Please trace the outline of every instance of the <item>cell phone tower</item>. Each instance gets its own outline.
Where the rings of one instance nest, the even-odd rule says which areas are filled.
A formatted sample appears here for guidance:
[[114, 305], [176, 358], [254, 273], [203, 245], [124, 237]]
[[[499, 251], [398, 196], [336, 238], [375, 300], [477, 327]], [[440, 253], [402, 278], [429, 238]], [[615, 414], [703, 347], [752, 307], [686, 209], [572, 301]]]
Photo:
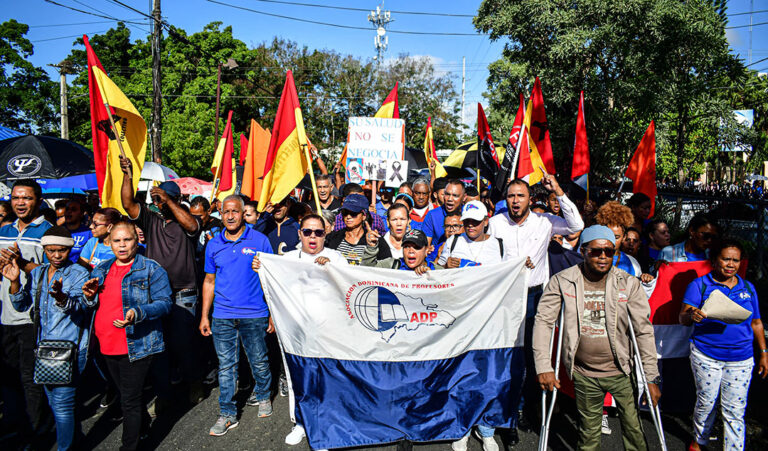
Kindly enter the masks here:
[[371, 11], [368, 15], [368, 20], [373, 25], [376, 30], [376, 35], [374, 38], [374, 44], [377, 54], [374, 58], [379, 66], [380, 66], [383, 60], [384, 51], [386, 51], [388, 47], [388, 37], [386, 34], [386, 29], [389, 23], [392, 21], [390, 11], [386, 11], [382, 10], [383, 3], [382, 5], [377, 6], [375, 11]]

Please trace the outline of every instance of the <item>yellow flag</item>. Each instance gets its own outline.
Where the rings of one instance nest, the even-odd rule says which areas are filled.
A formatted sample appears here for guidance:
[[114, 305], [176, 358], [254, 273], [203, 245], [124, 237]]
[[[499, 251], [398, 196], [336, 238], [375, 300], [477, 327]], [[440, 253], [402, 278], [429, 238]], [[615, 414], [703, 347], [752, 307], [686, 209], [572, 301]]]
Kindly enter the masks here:
[[[544, 175], [541, 169], [544, 165], [543, 161], [539, 153], [534, 140], [530, 133], [526, 133], [529, 139], [530, 157], [534, 172], [530, 174], [528, 181], [530, 186], [540, 182], [543, 179]], [[530, 131], [530, 127], [532, 115], [532, 100], [529, 100], [526, 111], [525, 118], [525, 129]]]
[[94, 65], [93, 71], [103, 102], [107, 104], [112, 108], [115, 125], [115, 133], [109, 133], [109, 148], [107, 153], [106, 170], [101, 198], [102, 206], [116, 208], [124, 214], [127, 214], [122, 205], [121, 196], [121, 189], [123, 177], [119, 161], [120, 152], [117, 141], [119, 139], [126, 156], [133, 164], [133, 192], [137, 191], [138, 184], [145, 159], [146, 153], [147, 130], [146, 123], [132, 104], [123, 93], [109, 78], [103, 71]]

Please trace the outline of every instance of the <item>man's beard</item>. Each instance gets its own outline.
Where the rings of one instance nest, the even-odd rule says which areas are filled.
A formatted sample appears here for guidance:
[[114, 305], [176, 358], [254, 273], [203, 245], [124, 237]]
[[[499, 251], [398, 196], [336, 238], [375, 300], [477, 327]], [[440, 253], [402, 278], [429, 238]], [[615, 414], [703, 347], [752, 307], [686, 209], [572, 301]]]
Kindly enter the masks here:
[[517, 214], [513, 214], [512, 210], [510, 208], [508, 211], [510, 218], [514, 220], [523, 218], [524, 217], [528, 214], [530, 207], [528, 206], [523, 209]]

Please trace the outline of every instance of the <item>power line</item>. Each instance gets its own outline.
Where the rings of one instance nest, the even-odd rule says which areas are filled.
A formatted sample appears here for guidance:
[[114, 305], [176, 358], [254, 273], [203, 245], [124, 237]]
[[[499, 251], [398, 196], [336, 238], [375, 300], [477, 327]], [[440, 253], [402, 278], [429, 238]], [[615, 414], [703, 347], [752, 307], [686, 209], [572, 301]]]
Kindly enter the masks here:
[[768, 10], [759, 10], [757, 11], [743, 12], [739, 13], [727, 14], [729, 17], [734, 16], [738, 16], [754, 14], [763, 13], [768, 12]]
[[749, 64], [744, 67], [749, 67], [759, 63], [763, 61], [764, 61], [768, 60], [768, 57], [767, 57], [759, 60], [755, 61], [750, 64]]
[[745, 28], [755, 26], [764, 25], [768, 24], [768, 22], [760, 22], [762, 23], [758, 23], [743, 25], [735, 26], [725, 27], [725, 29], [734, 29]]
[[[206, 0], [206, 1], [235, 9], [242, 10], [262, 15], [300, 22], [326, 26], [337, 28], [359, 30], [369, 32], [372, 30], [368, 27], [359, 27], [312, 20], [265, 12], [241, 6], [230, 4], [215, 0]], [[487, 34], [473, 33], [445, 32], [425, 32], [402, 30], [387, 30], [391, 33], [417, 35], [450, 36], [487, 36]]]
[[[113, 20], [107, 20], [103, 21], [96, 21], [86, 22], [72, 23], [56, 24], [34, 25], [30, 25], [29, 28], [39, 28], [60, 27], [73, 26], [84, 25], [97, 24], [110, 23], [115, 21]], [[125, 20], [122, 22], [129, 23], [144, 24], [144, 22], [140, 22], [132, 20]]]
[[67, 5], [62, 4], [57, 2], [53, 0], [44, 0], [48, 3], [61, 7], [85, 14], [103, 18], [112, 20], [117, 21], [123, 21], [111, 16], [100, 14], [95, 13], [88, 11], [83, 10]]
[[[83, 36], [83, 33], [82, 33], [74, 35], [64, 36], [34, 40], [33, 40], [29, 42], [36, 43], [65, 39], [77, 38]], [[105, 32], [109, 30], [105, 30], [101, 31], [93, 32], [90, 34], [97, 34]]]
[[[308, 3], [274, 0], [252, 0], [264, 3], [270, 3], [319, 8], [338, 10], [342, 10], [360, 12], [369, 12], [369, 9], [337, 6]], [[475, 15], [463, 14], [439, 13], [415, 11], [399, 11], [391, 10], [391, 13], [407, 15], [424, 15], [433, 16], [450, 17], [473, 18]]]

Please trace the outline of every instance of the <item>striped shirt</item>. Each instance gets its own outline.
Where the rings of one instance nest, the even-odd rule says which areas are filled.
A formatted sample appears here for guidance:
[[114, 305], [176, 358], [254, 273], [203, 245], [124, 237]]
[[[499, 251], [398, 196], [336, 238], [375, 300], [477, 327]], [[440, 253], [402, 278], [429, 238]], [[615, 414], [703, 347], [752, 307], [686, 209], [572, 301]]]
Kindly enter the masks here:
[[[0, 228], [0, 249], [10, 248], [17, 242], [22, 258], [31, 262], [40, 264], [44, 263], [44, 253], [41, 241], [43, 234], [53, 226], [41, 215], [25, 227], [21, 232], [18, 228], [18, 219], [13, 223]], [[4, 325], [15, 325], [32, 324], [28, 310], [24, 312], [16, 311], [12, 304], [9, 291], [10, 280], [3, 278], [0, 288], [0, 299], [2, 303], [2, 311], [0, 315], [0, 322]], [[25, 286], [27, 279], [26, 273], [21, 270], [20, 279], [21, 286]]]

